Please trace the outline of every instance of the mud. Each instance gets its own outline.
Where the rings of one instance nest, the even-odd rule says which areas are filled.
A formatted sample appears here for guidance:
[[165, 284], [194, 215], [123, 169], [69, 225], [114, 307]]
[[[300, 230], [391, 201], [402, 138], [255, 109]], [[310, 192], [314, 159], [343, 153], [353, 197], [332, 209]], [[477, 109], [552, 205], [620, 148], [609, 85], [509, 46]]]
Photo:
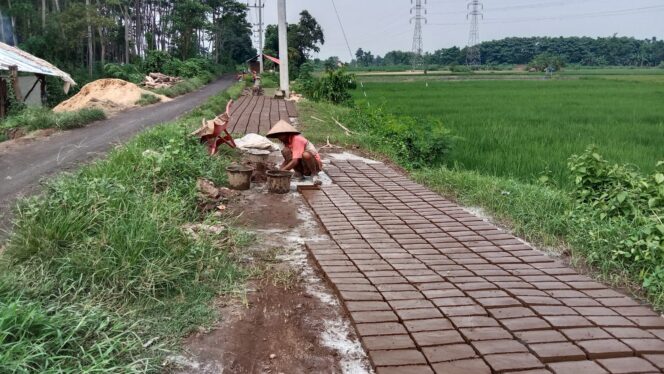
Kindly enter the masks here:
[[273, 195], [259, 188], [243, 193], [243, 197], [228, 205], [228, 213], [238, 217], [236, 223], [256, 233], [256, 244], [244, 254], [252, 266], [262, 269], [248, 287], [247, 299], [228, 303], [218, 311], [222, 319], [212, 331], [191, 336], [185, 342], [188, 355], [174, 359], [183, 367], [179, 373], [288, 374], [329, 373], [360, 374], [372, 372], [365, 353], [332, 291], [315, 270], [304, 247], [304, 240], [326, 239], [327, 236], [299, 194]]

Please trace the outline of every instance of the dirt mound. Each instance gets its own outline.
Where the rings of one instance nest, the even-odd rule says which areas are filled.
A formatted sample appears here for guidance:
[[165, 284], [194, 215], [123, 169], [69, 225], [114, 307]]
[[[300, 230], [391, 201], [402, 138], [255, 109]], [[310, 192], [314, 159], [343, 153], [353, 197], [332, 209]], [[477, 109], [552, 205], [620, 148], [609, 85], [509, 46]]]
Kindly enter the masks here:
[[141, 88], [135, 84], [119, 79], [100, 79], [86, 85], [75, 95], [69, 99], [61, 103], [53, 109], [56, 112], [74, 111], [86, 108], [97, 108], [102, 110], [108, 115], [137, 106], [137, 102], [141, 97], [142, 94], [150, 94], [158, 97], [163, 101], [169, 101], [170, 99], [164, 96], [155, 94]]

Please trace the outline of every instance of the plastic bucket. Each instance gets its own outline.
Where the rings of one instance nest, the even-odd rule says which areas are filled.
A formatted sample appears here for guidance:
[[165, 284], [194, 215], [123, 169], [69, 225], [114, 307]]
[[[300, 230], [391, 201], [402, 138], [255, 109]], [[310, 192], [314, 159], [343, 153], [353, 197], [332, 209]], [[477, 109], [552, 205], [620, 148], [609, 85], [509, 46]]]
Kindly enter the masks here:
[[234, 190], [249, 190], [251, 186], [251, 178], [253, 171], [253, 169], [249, 167], [236, 165], [231, 165], [226, 168], [229, 183], [229, 187]]
[[292, 176], [291, 172], [285, 171], [279, 171], [271, 170], [266, 172], [267, 178], [268, 190], [270, 193], [281, 194], [287, 194], [290, 190], [290, 181]]

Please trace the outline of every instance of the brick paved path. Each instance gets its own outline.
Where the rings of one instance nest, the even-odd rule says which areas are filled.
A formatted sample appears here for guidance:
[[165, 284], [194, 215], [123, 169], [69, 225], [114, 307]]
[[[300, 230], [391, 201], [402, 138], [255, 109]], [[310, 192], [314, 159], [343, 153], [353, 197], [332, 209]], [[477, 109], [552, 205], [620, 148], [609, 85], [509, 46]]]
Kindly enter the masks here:
[[272, 126], [281, 119], [288, 121], [292, 117], [297, 117], [297, 112], [294, 103], [290, 101], [280, 100], [264, 96], [242, 96], [235, 102], [231, 108], [231, 118], [228, 128], [230, 133], [235, 134], [243, 134], [251, 133], [266, 134]]
[[664, 364], [664, 319], [633, 300], [557, 262], [382, 164], [341, 161], [335, 162], [327, 169], [335, 184], [318, 191], [304, 191], [305, 197], [330, 234], [333, 240], [309, 242], [307, 246], [342, 300], [378, 374], [455, 373], [471, 374], [516, 372], [524, 374], [555, 373], [587, 374], [602, 373], [660, 373]]

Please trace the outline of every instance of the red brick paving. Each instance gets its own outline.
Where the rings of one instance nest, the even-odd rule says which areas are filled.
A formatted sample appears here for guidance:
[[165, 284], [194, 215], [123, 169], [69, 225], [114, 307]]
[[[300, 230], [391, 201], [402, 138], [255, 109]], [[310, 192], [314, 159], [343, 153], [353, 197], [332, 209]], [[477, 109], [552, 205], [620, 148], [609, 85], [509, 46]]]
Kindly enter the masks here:
[[231, 113], [228, 129], [230, 133], [243, 135], [249, 133], [266, 134], [269, 130], [277, 121], [282, 120], [289, 121], [289, 118], [297, 117], [297, 112], [294, 104], [290, 101], [280, 100], [265, 96], [241, 96], [232, 106], [230, 111]]
[[335, 183], [318, 191], [305, 191], [304, 196], [331, 236], [331, 240], [308, 242], [308, 249], [341, 298], [378, 374], [461, 373], [581, 374], [656, 373], [664, 369], [664, 320], [646, 306], [571, 269], [525, 244], [520, 240], [475, 216], [383, 164], [369, 164], [359, 161], [336, 161], [326, 170]]

